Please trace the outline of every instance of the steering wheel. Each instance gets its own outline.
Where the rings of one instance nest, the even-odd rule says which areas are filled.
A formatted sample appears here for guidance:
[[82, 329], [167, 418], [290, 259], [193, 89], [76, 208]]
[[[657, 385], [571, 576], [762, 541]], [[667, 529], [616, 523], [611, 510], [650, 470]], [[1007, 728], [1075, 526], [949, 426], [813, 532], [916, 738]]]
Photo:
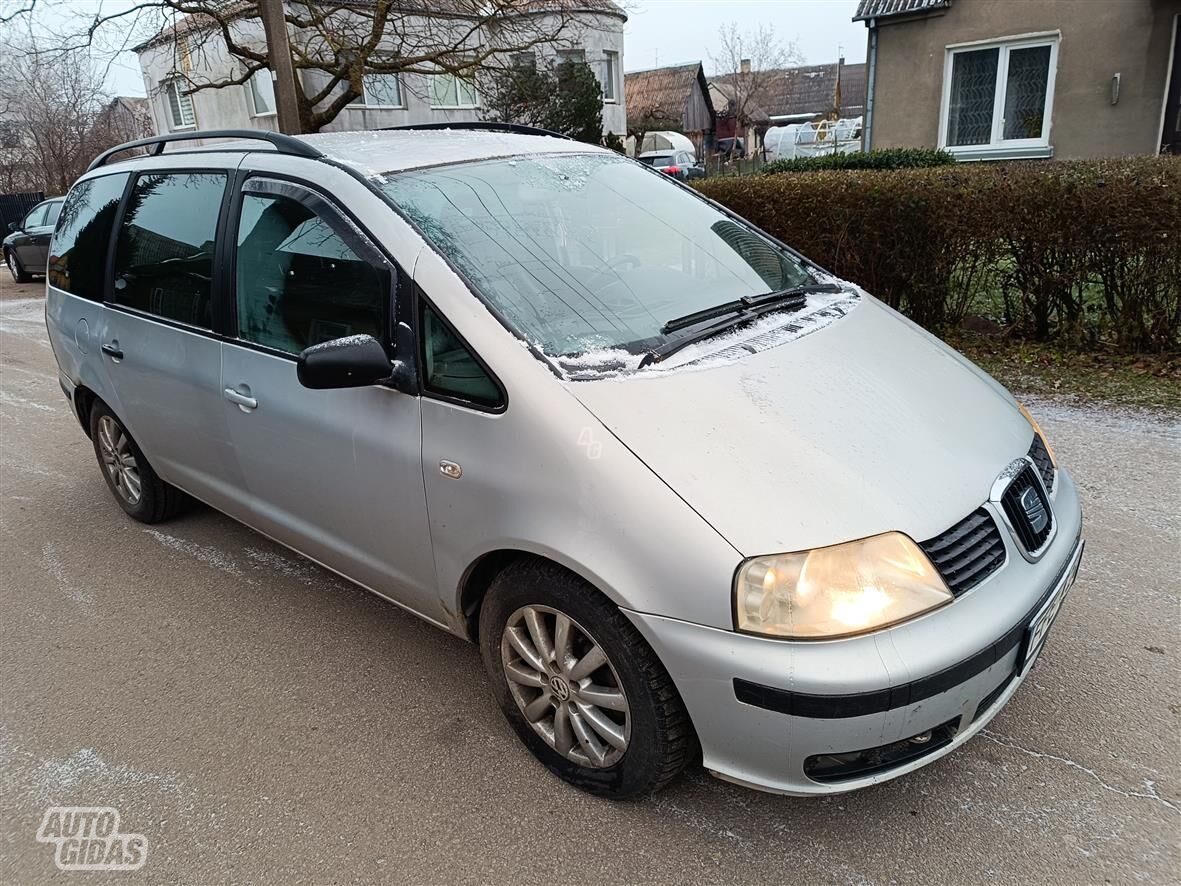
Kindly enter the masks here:
[[630, 253], [626, 253], [616, 257], [608, 262], [608, 266], [613, 270], [621, 270], [629, 267], [636, 268], [640, 267], [642, 263], [640, 259]]

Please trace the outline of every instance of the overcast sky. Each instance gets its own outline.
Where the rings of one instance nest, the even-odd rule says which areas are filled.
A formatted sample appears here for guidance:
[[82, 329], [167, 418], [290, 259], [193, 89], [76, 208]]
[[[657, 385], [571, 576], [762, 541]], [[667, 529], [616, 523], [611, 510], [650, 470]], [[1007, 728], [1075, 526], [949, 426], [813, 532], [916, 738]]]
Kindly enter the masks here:
[[[851, 22], [857, 0], [632, 0], [626, 3], [630, 17], [625, 29], [624, 69], [635, 70], [701, 59], [711, 74], [710, 53], [718, 54], [717, 37], [720, 26], [734, 21], [742, 31], [770, 23], [784, 44], [795, 42], [807, 63], [835, 62], [842, 52], [848, 62], [864, 61], [866, 41], [864, 25]], [[111, 68], [109, 87], [115, 94], [144, 95], [144, 85], [135, 54], [120, 53]], [[65, 5], [76, 15], [92, 14], [99, 0], [75, 0]], [[125, 5], [129, 0], [106, 0], [102, 6], [107, 12]]]
[[807, 63], [835, 62], [842, 52], [849, 63], [865, 61], [866, 35], [864, 24], [851, 22], [857, 5], [856, 0], [634, 0], [628, 5], [629, 19], [625, 30], [624, 65], [626, 70], [638, 70], [690, 61], [702, 60], [708, 73], [713, 73], [709, 54], [718, 55], [717, 40], [719, 27], [730, 22], [736, 22], [740, 30], [755, 29], [761, 24], [770, 24], [784, 44], [795, 42]]

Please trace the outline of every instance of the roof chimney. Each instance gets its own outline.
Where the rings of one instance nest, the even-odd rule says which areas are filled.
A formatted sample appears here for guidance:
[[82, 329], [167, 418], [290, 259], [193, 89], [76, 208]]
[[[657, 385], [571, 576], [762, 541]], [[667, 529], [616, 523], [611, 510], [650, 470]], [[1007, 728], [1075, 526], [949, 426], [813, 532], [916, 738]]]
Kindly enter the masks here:
[[747, 74], [751, 73], [751, 61], [748, 57], [740, 60], [740, 72], [743, 74]]

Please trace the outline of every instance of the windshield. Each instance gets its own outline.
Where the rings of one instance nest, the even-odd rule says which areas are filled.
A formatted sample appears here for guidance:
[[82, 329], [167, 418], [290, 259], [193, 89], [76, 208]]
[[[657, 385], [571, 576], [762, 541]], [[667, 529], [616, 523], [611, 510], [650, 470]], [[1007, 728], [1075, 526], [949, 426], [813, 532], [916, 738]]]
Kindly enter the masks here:
[[477, 162], [409, 172], [391, 177], [381, 186], [387, 195], [466, 276], [509, 324], [551, 356], [568, 356], [606, 348], [625, 348], [636, 354], [669, 339], [659, 330], [669, 320], [744, 297], [764, 294], [812, 282], [798, 260], [742, 222], [733, 219], [674, 184], [615, 154], [542, 155]]

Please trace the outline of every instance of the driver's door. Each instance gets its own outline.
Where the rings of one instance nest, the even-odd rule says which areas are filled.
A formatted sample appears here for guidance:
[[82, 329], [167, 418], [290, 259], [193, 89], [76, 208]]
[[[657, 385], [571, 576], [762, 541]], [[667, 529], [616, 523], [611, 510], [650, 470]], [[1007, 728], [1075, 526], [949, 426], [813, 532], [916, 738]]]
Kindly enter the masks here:
[[[39, 247], [39, 238], [44, 227], [44, 220], [50, 204], [42, 203], [30, 210], [16, 227], [16, 234], [10, 242], [10, 247], [16, 256], [22, 268], [29, 273], [43, 273], [48, 254]], [[47, 247], [48, 239], [46, 235], [45, 239]]]
[[223, 344], [222, 377], [223, 411], [252, 502], [251, 523], [265, 533], [350, 578], [437, 621], [445, 618], [436, 593], [421, 460], [421, 420], [419, 399], [380, 385], [328, 390], [305, 389], [297, 379], [296, 358], [305, 347], [354, 334], [372, 335], [388, 347], [393, 292], [399, 272], [325, 195], [291, 182], [255, 177], [246, 180], [231, 216], [230, 232], [236, 246], [232, 334]]

